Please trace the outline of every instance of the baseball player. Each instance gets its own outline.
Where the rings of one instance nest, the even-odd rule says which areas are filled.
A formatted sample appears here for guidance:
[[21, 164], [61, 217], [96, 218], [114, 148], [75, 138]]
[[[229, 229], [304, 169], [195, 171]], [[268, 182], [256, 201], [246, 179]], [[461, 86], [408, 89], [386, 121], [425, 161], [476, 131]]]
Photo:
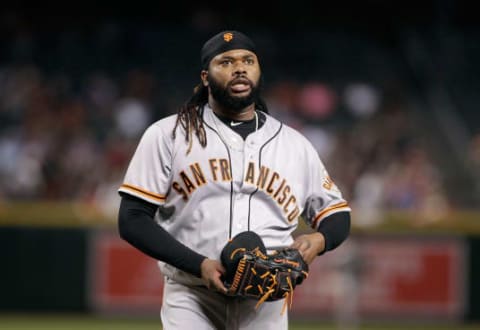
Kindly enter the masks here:
[[[316, 150], [300, 133], [270, 116], [266, 105], [260, 96], [261, 69], [255, 46], [250, 38], [237, 31], [224, 31], [214, 36], [205, 43], [201, 51], [201, 81], [190, 100], [175, 114], [153, 123], [144, 133], [131, 161], [119, 191], [122, 197], [119, 213], [119, 230], [121, 237], [146, 254], [158, 260], [165, 282], [161, 318], [164, 329], [288, 329], [288, 313], [281, 314], [283, 300], [266, 302], [256, 309], [256, 301], [228, 296], [222, 277], [226, 271], [219, 260], [222, 248], [233, 236], [245, 231], [253, 231], [261, 237], [268, 252], [289, 246], [298, 249], [306, 262], [311, 263], [315, 257], [335, 248], [348, 237], [350, 228], [350, 208], [337, 187], [329, 176]], [[293, 239], [292, 233], [297, 227], [300, 218], [307, 222], [315, 231]]]

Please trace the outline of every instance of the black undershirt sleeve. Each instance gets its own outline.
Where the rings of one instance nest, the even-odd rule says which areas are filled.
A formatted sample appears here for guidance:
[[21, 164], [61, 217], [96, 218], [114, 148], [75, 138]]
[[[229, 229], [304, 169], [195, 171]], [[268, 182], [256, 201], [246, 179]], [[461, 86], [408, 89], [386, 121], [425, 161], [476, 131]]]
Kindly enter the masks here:
[[165, 262], [179, 269], [201, 278], [201, 270], [200, 266], [202, 262], [206, 257], [197, 253], [181, 243], [163, 228], [154, 221], [154, 216], [158, 206], [143, 200], [121, 192], [122, 197], [119, 211], [118, 222], [118, 227], [121, 238], [152, 258]]
[[325, 218], [321, 221], [317, 230], [318, 232], [322, 233], [325, 239], [325, 249], [322, 254], [326, 252], [334, 249], [340, 245], [349, 235], [350, 231], [350, 212], [337, 212]]

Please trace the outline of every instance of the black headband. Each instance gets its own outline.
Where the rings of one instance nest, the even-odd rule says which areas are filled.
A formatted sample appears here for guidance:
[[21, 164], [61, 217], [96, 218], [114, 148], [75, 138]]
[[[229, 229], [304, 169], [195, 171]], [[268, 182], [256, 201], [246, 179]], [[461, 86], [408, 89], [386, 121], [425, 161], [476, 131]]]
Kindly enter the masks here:
[[210, 38], [203, 46], [201, 52], [201, 61], [202, 69], [208, 69], [209, 64], [213, 57], [219, 54], [230, 50], [239, 49], [243, 49], [251, 51], [255, 53], [255, 45], [251, 39], [242, 33], [237, 31], [224, 31]]

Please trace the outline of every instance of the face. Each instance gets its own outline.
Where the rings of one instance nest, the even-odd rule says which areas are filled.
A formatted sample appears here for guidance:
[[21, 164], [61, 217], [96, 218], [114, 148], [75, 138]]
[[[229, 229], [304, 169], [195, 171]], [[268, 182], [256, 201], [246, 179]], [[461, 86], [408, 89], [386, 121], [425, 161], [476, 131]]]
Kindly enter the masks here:
[[208, 71], [202, 71], [201, 77], [204, 85], [209, 87], [212, 97], [221, 105], [233, 111], [239, 112], [256, 101], [259, 93], [259, 84], [261, 72], [257, 57], [254, 53], [247, 50], [232, 50], [218, 55], [211, 60]]

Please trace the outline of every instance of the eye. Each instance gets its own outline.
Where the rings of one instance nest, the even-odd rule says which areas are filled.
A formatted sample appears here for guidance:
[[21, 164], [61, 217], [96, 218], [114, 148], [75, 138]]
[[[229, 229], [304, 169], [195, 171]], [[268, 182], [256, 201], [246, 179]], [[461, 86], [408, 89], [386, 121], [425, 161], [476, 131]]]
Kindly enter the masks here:
[[247, 58], [245, 61], [245, 63], [251, 65], [255, 63], [254, 59], [252, 58]]
[[219, 63], [223, 66], [227, 66], [232, 63], [232, 60], [230, 59], [225, 59], [223, 60]]

